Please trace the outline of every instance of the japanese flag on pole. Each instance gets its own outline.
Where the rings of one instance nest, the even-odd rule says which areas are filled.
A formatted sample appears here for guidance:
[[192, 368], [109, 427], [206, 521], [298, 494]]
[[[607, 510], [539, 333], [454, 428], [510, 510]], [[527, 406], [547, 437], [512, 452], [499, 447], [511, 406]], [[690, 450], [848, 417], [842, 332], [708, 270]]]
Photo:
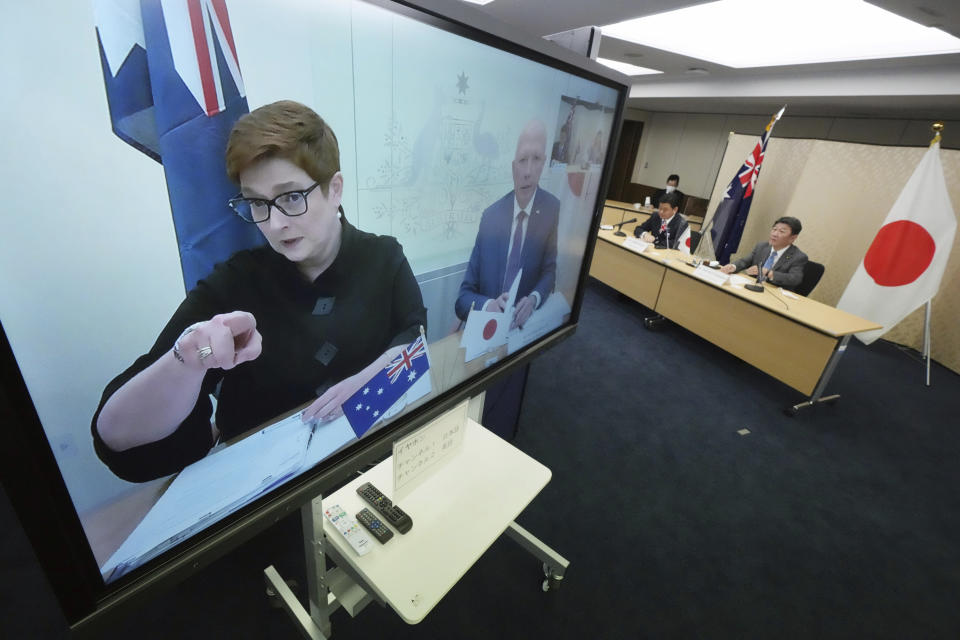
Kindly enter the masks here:
[[676, 248], [680, 251], [686, 254], [691, 254], [691, 233], [689, 225], [686, 226], [679, 239]]
[[937, 293], [949, 256], [957, 226], [956, 217], [949, 198], [940, 157], [939, 135], [931, 145], [894, 204], [837, 304], [838, 308], [883, 325], [882, 329], [855, 334], [863, 343], [870, 344], [891, 329], [913, 311], [927, 302]]

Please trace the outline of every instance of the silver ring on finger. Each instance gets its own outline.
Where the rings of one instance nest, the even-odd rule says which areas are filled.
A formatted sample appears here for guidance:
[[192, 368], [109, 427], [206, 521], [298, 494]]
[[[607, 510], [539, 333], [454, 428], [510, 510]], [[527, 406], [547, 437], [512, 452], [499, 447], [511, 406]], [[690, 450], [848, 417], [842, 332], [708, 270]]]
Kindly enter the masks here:
[[197, 348], [197, 354], [200, 360], [202, 361], [208, 357], [213, 353], [212, 347], [207, 346]]

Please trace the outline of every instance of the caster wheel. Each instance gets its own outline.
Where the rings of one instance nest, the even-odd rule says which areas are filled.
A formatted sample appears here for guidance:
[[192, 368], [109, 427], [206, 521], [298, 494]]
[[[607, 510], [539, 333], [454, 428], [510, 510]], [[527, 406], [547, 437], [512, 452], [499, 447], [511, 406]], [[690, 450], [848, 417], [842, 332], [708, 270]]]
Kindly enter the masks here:
[[[271, 608], [282, 609], [284, 605], [282, 600], [273, 588], [268, 586], [266, 589], [266, 594], [268, 598], [268, 602]], [[297, 580], [289, 579], [284, 581], [290, 589], [297, 594], [298, 586]]]
[[563, 579], [563, 575], [557, 575], [553, 568], [544, 563], [543, 566], [543, 572], [546, 577], [541, 584], [542, 591], [545, 592], [553, 591], [559, 588], [560, 584]]

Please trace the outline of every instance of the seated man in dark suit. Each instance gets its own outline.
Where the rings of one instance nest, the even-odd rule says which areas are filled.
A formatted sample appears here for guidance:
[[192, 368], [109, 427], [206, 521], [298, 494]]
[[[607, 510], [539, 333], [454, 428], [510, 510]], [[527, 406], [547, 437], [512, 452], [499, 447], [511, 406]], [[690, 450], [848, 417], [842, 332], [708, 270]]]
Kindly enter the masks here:
[[687, 221], [678, 213], [680, 198], [675, 190], [661, 197], [658, 211], [653, 213], [649, 219], [634, 229], [634, 235], [647, 242], [653, 243], [655, 247], [675, 249], [681, 237], [688, 225]]
[[732, 273], [746, 269], [746, 275], [756, 276], [761, 267], [766, 280], [785, 289], [793, 289], [802, 282], [804, 266], [808, 260], [807, 255], [793, 245], [802, 229], [800, 221], [793, 217], [786, 216], [778, 219], [772, 227], [768, 241], [762, 241], [755, 246], [750, 254], [730, 264], [720, 267], [723, 273]]
[[522, 269], [511, 328], [524, 325], [534, 310], [542, 304], [553, 290], [556, 278], [557, 236], [560, 203], [556, 197], [538, 186], [545, 160], [547, 135], [543, 123], [534, 120], [528, 123], [519, 136], [512, 166], [514, 189], [487, 208], [482, 215], [475, 243], [455, 305], [456, 316], [465, 321], [472, 308], [503, 312], [508, 301], [510, 288], [518, 272]]
[[668, 177], [665, 189], [657, 189], [651, 198], [651, 203], [654, 208], [656, 208], [664, 195], [671, 193], [676, 193], [679, 197], [677, 206], [682, 205], [685, 195], [677, 188], [679, 183], [679, 176], [676, 174], [672, 174]]

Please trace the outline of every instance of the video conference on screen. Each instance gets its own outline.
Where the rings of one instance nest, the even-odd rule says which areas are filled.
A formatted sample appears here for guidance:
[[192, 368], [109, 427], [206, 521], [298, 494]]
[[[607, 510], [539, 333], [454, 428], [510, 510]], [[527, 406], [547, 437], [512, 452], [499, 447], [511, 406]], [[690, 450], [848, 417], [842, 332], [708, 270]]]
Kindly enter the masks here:
[[[181, 57], [182, 39], [192, 35], [190, 17], [156, 4], [153, 15], [144, 14], [145, 43], [125, 33], [112, 3], [95, 2], [90, 32], [88, 59], [64, 59], [63, 73], [83, 80], [66, 123], [36, 133], [45, 153], [26, 157], [31, 170], [14, 190], [13, 205], [23, 205], [49, 191], [39, 157], [73, 157], [73, 168], [56, 177], [62, 206], [20, 220], [5, 232], [3, 266], [0, 275], [0, 316], [73, 503], [88, 533], [99, 516], [140, 490], [138, 483], [119, 479], [95, 456], [91, 440], [91, 422], [107, 383], [148, 352], [190, 288], [234, 250], [264, 242], [252, 224], [224, 243], [238, 223], [225, 201], [238, 191], [223, 175], [223, 149], [230, 126], [242, 113], [279, 100], [293, 100], [312, 108], [329, 123], [339, 140], [344, 217], [359, 230], [396, 238], [413, 272], [427, 311], [423, 337], [430, 362], [429, 384], [409, 391], [370, 426], [373, 431], [567, 322], [574, 302], [619, 96], [614, 89], [362, 2], [333, 1], [295, 3], [199, 2], [213, 73]], [[457, 309], [465, 278], [482, 243], [480, 222], [503, 202], [512, 203], [521, 148], [532, 130], [540, 156], [534, 159], [538, 199], [553, 225], [539, 238], [531, 221], [524, 247], [554, 242], [553, 276], [524, 326], [494, 330], [481, 305]], [[329, 455], [357, 442], [357, 429], [341, 418], [321, 425]], [[179, 76], [183, 84], [174, 106], [155, 104], [159, 72]], [[153, 74], [154, 93], [130, 93], [139, 71]], [[96, 558], [108, 582], [124, 572], [112, 572], [118, 561], [105, 553]], [[165, 32], [171, 68], [159, 69], [165, 58], [149, 50]], [[190, 131], [182, 114], [202, 110], [202, 126]], [[305, 396], [283, 408], [276, 420], [316, 399]], [[479, 292], [490, 299], [512, 292], [505, 281], [498, 291]], [[283, 477], [284, 481], [316, 465], [322, 457]], [[221, 185], [228, 192], [211, 195], [210, 184]], [[514, 290], [515, 302], [531, 292]], [[22, 273], [34, 273], [28, 288]]]

